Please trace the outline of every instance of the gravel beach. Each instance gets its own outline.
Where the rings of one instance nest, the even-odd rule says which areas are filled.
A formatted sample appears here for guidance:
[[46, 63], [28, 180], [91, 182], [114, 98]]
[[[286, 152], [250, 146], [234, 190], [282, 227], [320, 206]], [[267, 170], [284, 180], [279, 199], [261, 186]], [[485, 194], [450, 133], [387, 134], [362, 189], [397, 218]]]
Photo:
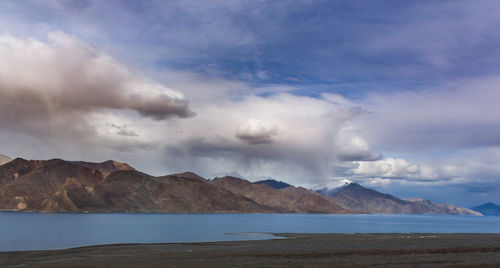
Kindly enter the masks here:
[[0, 263], [2, 267], [170, 267], [365, 267], [369, 266], [392, 267], [465, 267], [469, 266], [494, 267], [500, 266], [500, 234], [396, 234], [274, 234], [288, 238], [253, 241], [155, 244], [129, 244], [93, 246], [61, 250], [10, 252], [0, 252]]

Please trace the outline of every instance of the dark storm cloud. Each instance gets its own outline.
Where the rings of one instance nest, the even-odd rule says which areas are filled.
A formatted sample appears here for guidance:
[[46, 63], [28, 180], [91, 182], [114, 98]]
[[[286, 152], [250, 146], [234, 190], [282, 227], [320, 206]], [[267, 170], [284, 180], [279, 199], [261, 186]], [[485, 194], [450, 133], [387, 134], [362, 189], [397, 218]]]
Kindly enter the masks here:
[[371, 152], [366, 152], [362, 151], [360, 152], [355, 152], [343, 153], [339, 154], [339, 160], [344, 161], [376, 161], [382, 159], [382, 155], [380, 154], [374, 154]]

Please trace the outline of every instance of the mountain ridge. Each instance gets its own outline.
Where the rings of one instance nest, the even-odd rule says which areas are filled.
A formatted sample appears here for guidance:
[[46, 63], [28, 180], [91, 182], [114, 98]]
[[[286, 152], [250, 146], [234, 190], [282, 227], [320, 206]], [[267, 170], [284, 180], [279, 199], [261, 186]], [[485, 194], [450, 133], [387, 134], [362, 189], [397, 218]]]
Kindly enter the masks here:
[[191, 176], [185, 177], [181, 174], [155, 177], [130, 168], [128, 165], [112, 165], [116, 170], [111, 172], [107, 169], [109, 162], [95, 163], [66, 161], [61, 159], [43, 160], [26, 160], [18, 158], [0, 167], [0, 208], [9, 210], [32, 211], [65, 212], [161, 212], [178, 213], [191, 212], [195, 213], [208, 212], [245, 212], [258, 213], [273, 212], [269, 208], [261, 206], [254, 201], [214, 186], [203, 180], [198, 179]]
[[484, 215], [491, 216], [495, 216], [500, 215], [500, 206], [491, 202], [488, 202], [471, 208], [473, 210], [480, 212]]
[[[237, 213], [398, 213], [468, 214], [469, 210], [448, 204], [435, 204], [427, 200], [403, 200], [388, 194], [383, 194], [351, 182], [333, 190], [324, 189], [317, 192], [304, 188], [273, 180], [252, 183], [244, 179], [227, 176], [208, 180], [192, 172], [187, 172], [156, 177], [139, 171], [127, 164], [111, 160], [99, 163], [80, 161], [68, 161], [60, 159], [42, 160], [28, 160], [16, 158], [0, 166], [0, 209], [23, 211], [78, 212], [148, 212], [171, 213], [214, 213], [218, 212]], [[380, 206], [393, 209], [381, 210]]]
[[372, 189], [366, 188], [357, 183], [352, 182], [334, 189], [329, 189], [325, 188], [316, 191], [319, 193], [329, 197], [333, 201], [342, 206], [348, 209], [368, 213], [391, 214], [441, 214], [464, 215], [482, 215], [481, 213], [468, 209], [449, 204], [437, 204], [420, 198], [416, 198], [408, 200], [401, 199], [389, 194], [381, 193]]
[[275, 189], [283, 189], [291, 186], [293, 186], [289, 184], [282, 181], [278, 181], [273, 179], [265, 179], [267, 180], [262, 180], [254, 182], [252, 183], [255, 184], [264, 184], [269, 186]]
[[210, 182], [236, 194], [239, 194], [254, 200], [260, 204], [271, 207], [276, 207], [278, 212], [285, 213], [339, 213], [343, 214], [352, 212], [318, 195], [313, 192], [300, 194], [300, 195], [285, 191], [282, 191], [265, 184], [255, 184], [243, 179], [228, 176], [221, 178], [216, 178]]

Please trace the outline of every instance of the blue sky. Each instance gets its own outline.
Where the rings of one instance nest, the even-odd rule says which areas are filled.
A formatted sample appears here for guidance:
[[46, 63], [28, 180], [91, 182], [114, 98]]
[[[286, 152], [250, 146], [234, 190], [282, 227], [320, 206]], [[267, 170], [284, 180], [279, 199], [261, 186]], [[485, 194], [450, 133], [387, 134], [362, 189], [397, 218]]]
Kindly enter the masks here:
[[346, 1], [1, 1], [0, 6], [0, 56], [4, 65], [0, 72], [0, 97], [1, 153], [29, 158], [48, 158], [57, 157], [98, 161], [110, 158], [128, 162], [143, 170], [157, 175], [188, 170], [210, 177], [217, 173], [235, 171], [252, 180], [269, 176], [300, 185], [335, 184], [348, 177], [370, 187], [404, 197], [418, 196], [436, 201], [469, 206], [488, 201], [499, 202], [500, 113], [496, 109], [499, 98], [500, 3], [492, 1]]

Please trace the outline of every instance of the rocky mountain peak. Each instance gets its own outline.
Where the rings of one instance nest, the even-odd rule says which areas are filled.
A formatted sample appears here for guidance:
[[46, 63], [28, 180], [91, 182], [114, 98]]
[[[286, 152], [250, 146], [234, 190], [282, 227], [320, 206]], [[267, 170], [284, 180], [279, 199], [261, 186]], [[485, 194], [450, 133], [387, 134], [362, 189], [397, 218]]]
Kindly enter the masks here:
[[279, 181], [272, 179], [266, 179], [268, 180], [263, 180], [255, 182], [253, 183], [256, 184], [260, 184], [267, 185], [275, 189], [283, 189], [291, 186], [290, 184], [280, 181]]
[[167, 176], [171, 176], [183, 178], [188, 178], [199, 179], [205, 181], [206, 181], [206, 179], [193, 172], [191, 172], [187, 171], [187, 172], [180, 173], [169, 175]]

